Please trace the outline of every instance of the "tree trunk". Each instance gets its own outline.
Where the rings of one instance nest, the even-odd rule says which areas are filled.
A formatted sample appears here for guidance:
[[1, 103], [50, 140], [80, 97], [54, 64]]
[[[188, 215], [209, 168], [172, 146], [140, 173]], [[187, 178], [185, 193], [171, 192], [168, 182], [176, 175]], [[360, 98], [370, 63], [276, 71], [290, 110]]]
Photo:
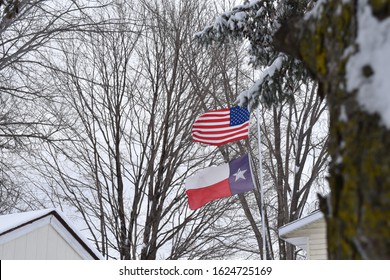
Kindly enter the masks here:
[[[355, 43], [357, 32], [357, 5], [362, 1], [338, 1], [330, 0], [322, 3], [323, 8], [318, 16], [312, 17], [307, 20], [302, 20], [295, 24], [284, 24], [275, 37], [278, 49], [293, 55], [302, 60], [319, 83], [320, 87], [319, 94], [327, 98], [330, 114], [330, 131], [329, 152], [331, 156], [330, 173], [329, 181], [331, 190], [330, 201], [325, 203], [322, 208], [325, 213], [327, 223], [328, 245], [329, 259], [390, 259], [390, 175], [390, 132], [381, 124], [379, 116], [365, 112], [358, 103], [356, 92], [348, 92], [346, 88], [346, 65], [350, 55], [345, 55], [347, 49]], [[382, 20], [390, 15], [390, 1], [369, 1], [377, 18]], [[362, 75], [375, 75], [375, 73], [367, 73], [363, 66]]]

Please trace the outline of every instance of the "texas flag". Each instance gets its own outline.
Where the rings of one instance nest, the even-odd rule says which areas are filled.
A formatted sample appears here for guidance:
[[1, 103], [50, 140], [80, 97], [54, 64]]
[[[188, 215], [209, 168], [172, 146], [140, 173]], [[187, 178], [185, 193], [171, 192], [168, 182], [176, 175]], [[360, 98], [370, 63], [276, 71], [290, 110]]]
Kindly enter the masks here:
[[254, 188], [248, 153], [240, 157], [220, 166], [210, 167], [202, 170], [187, 179], [185, 185], [190, 209], [194, 210], [199, 208], [211, 201], [241, 193], [253, 190]]

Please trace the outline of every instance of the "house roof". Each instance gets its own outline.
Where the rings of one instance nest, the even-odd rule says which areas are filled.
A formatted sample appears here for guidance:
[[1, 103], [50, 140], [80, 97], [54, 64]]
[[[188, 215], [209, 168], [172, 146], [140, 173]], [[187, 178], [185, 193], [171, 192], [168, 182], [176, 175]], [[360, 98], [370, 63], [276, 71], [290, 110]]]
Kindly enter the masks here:
[[289, 223], [279, 228], [279, 236], [283, 238], [285, 236], [293, 232], [301, 229], [313, 223], [318, 221], [323, 218], [323, 214], [320, 210], [316, 210], [307, 216]]
[[[10, 235], [16, 234], [20, 235], [24, 233], [23, 229], [31, 231], [32, 229], [37, 228], [45, 224], [52, 224], [61, 235], [67, 237], [69, 237], [77, 242], [76, 247], [81, 248], [87, 252], [93, 259], [105, 259], [101, 254], [91, 243], [72, 223], [62, 212], [56, 209], [44, 209], [42, 210], [18, 213], [0, 216], [0, 241], [9, 239]], [[52, 219], [48, 219], [48, 217], [54, 217], [55, 221]]]

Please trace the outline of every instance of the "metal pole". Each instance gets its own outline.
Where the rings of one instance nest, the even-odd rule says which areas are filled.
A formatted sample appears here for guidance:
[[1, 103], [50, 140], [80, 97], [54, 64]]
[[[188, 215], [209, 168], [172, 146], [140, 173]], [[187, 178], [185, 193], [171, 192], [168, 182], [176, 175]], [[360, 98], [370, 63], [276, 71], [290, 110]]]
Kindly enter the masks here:
[[260, 185], [261, 203], [260, 207], [261, 211], [262, 227], [262, 231], [263, 251], [263, 260], [267, 260], [266, 249], [266, 229], [264, 205], [264, 195], [263, 180], [263, 176], [262, 155], [262, 145], [261, 141], [260, 120], [260, 116], [259, 107], [257, 107], [257, 120], [258, 140], [259, 157], [260, 165]]

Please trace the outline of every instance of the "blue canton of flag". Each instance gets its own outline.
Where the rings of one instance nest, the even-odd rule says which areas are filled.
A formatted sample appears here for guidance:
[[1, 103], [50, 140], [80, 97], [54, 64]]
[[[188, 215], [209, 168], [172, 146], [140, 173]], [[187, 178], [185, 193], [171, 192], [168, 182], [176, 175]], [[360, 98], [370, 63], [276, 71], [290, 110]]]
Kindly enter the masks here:
[[241, 107], [237, 106], [230, 109], [230, 126], [234, 126], [242, 124], [248, 121], [250, 116], [250, 114], [246, 107]]

